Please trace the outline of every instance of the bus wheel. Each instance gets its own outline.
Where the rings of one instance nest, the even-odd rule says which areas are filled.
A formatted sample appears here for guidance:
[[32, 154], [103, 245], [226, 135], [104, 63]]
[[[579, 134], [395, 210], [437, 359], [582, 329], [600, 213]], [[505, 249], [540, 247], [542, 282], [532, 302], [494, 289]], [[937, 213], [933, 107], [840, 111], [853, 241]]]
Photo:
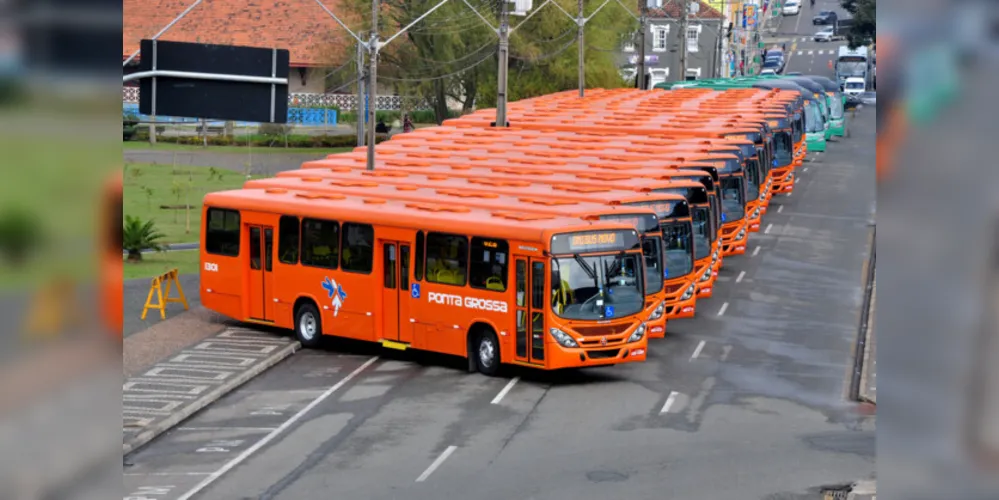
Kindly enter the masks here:
[[321, 321], [319, 313], [316, 307], [310, 303], [305, 303], [300, 306], [296, 312], [295, 318], [295, 335], [297, 339], [303, 347], [312, 348], [318, 346], [322, 337]]
[[476, 365], [481, 373], [488, 376], [492, 376], [497, 373], [500, 365], [500, 353], [498, 340], [494, 332], [488, 329], [482, 329], [476, 337], [473, 354], [476, 356]]

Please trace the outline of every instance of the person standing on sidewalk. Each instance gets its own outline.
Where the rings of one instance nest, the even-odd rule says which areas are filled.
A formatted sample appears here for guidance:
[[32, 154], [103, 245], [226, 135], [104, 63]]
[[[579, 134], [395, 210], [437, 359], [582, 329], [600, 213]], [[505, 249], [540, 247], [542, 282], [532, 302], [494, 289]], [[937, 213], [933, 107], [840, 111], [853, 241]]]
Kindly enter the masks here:
[[414, 127], [412, 122], [407, 112], [403, 117], [403, 122], [402, 126], [403, 128], [403, 133], [408, 133], [413, 131]]

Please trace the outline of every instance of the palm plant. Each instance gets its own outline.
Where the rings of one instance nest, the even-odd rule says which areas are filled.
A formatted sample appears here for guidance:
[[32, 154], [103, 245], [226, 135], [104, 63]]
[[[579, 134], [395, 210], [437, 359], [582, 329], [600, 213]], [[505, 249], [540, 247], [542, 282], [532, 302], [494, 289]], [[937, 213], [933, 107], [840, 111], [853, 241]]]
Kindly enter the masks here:
[[126, 215], [123, 230], [123, 250], [127, 252], [127, 260], [131, 262], [140, 262], [142, 259], [142, 251], [146, 250], [163, 251], [166, 247], [160, 242], [164, 236], [155, 226], [152, 220], [143, 222], [138, 217]]

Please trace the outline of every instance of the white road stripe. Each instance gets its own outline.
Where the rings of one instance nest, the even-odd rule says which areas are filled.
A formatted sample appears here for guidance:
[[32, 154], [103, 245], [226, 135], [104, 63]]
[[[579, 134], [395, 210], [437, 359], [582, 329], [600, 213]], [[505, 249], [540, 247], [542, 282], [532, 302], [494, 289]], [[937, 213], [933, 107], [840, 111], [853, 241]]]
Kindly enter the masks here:
[[201, 491], [263, 447], [272, 441], [285, 430], [298, 421], [307, 413], [321, 403], [378, 360], [378, 355], [371, 358], [344, 378], [328, 389], [275, 429], [238, 455], [177, 499], [178, 500], [189, 500]]
[[212, 474], [208, 472], [148, 472], [146, 473], [123, 473], [123, 476], [133, 477], [146, 476], [204, 476]]
[[767, 225], [764, 232], [765, 234], [769, 234], [772, 228], [773, 224], [771, 223]]
[[809, 50], [808, 53], [808, 55], [812, 55], [814, 54], [814, 50]]
[[752, 254], [752, 256], [755, 256], [760, 252], [761, 248], [760, 246], [757, 246], [754, 250]]
[[808, 167], [804, 167], [803, 170], [803, 172], [807, 172], [808, 171]]
[[725, 302], [718, 311], [717, 316], [723, 316], [726, 311], [728, 307], [729, 303]]
[[797, 53], [797, 55], [803, 55], [804, 50], [798, 50]]
[[745, 276], [745, 271], [741, 271], [739, 275], [737, 277], [735, 281], [737, 283], [741, 282]]
[[664, 414], [668, 412], [670, 408], [673, 404], [678, 394], [676, 391], [672, 391], [668, 396], [659, 414]]
[[779, 205], [777, 212], [780, 213], [781, 213], [784, 207], [782, 204], [780, 207]]
[[699, 356], [706, 344], [706, 341], [703, 340], [699, 342], [699, 343], [692, 355], [690, 359], [692, 361], [696, 359]]
[[416, 482], [423, 482], [458, 448], [452, 445], [447, 448], [416, 480]]
[[519, 376], [509, 381], [506, 385], [494, 398], [491, 402], [491, 404], [498, 404], [513, 387], [519, 380]]

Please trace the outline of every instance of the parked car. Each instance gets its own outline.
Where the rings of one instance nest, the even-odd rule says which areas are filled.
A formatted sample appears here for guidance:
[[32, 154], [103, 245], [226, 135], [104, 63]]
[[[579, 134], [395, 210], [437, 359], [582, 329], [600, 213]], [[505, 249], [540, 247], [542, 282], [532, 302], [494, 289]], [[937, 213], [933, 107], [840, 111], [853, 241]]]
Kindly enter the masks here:
[[828, 10], [823, 10], [813, 17], [812, 21], [814, 25], [820, 25], [835, 24], [838, 16], [835, 12]]
[[772, 68], [765, 68], [761, 70], [760, 74], [761, 76], [772, 75], [777, 75], [778, 73]]
[[834, 27], [830, 26], [826, 26], [815, 33], [814, 37], [814, 41], [819, 42], [828, 42], [832, 41], [835, 35], [835, 31]]
[[782, 70], [781, 63], [774, 59], [769, 59], [763, 63], [761, 70], [761, 74], [765, 74], [762, 72], [769, 70], [775, 74], [779, 74]]
[[797, 15], [800, 13], [801, 5], [801, 0], [787, 0], [783, 7], [782, 12], [783, 15]]

